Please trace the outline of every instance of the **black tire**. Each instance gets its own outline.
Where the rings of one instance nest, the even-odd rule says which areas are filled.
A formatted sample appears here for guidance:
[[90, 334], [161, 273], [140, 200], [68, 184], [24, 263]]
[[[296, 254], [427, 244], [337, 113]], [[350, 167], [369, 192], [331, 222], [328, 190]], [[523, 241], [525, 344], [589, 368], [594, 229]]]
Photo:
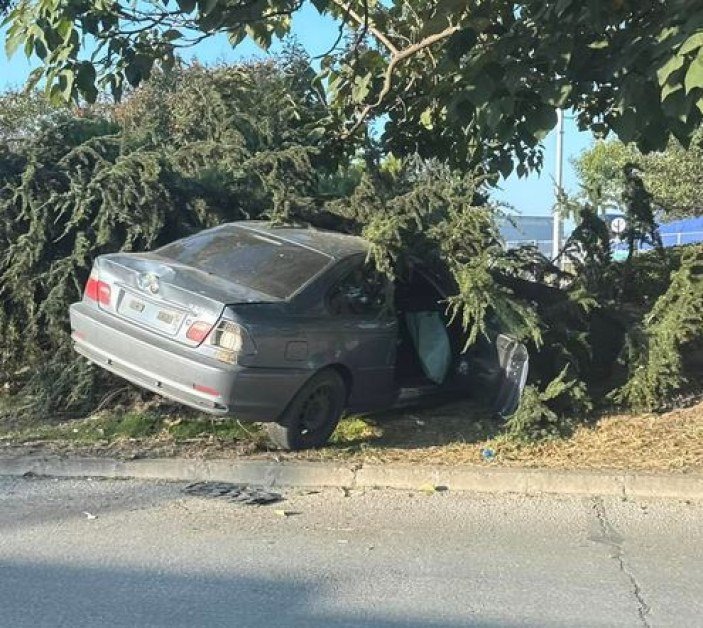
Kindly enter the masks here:
[[334, 369], [328, 368], [317, 373], [302, 386], [282, 415], [277, 423], [266, 423], [268, 435], [278, 447], [288, 450], [297, 450], [321, 447], [326, 443], [338, 424], [344, 410], [347, 394], [345, 382]]

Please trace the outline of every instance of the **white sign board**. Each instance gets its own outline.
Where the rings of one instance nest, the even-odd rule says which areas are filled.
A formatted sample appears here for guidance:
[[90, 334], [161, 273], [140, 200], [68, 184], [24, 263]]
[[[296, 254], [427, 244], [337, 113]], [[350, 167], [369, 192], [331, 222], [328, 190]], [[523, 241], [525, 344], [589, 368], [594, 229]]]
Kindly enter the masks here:
[[623, 234], [627, 227], [627, 223], [624, 217], [616, 217], [611, 221], [610, 226], [612, 232], [617, 235]]

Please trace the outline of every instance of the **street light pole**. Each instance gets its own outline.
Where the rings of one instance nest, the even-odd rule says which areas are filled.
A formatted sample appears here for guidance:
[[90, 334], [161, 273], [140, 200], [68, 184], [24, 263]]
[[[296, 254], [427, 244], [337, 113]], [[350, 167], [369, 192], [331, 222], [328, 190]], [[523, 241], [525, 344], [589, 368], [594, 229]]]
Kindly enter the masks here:
[[553, 245], [552, 256], [555, 260], [560, 250], [561, 242], [562, 219], [561, 212], [561, 204], [560, 200], [563, 183], [563, 151], [564, 129], [564, 113], [562, 109], [557, 109], [557, 116], [556, 158], [555, 177], [555, 202], [553, 220], [552, 243]]

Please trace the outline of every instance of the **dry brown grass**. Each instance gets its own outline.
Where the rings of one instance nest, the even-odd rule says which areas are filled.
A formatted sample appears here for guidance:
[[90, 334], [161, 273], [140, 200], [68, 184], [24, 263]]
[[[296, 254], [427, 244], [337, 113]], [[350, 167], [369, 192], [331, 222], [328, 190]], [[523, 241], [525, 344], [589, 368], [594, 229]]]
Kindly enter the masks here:
[[604, 418], [595, 426], [578, 428], [571, 438], [525, 446], [517, 446], [507, 443], [500, 446], [500, 456], [504, 464], [537, 467], [572, 468], [595, 468], [680, 471], [696, 469], [703, 469], [703, 403], [691, 408], [675, 411], [660, 415], [615, 415]]
[[[404, 463], [457, 465], [461, 464], [494, 465], [570, 469], [625, 469], [655, 471], [703, 471], [703, 402], [693, 407], [663, 414], [632, 415], [628, 414], [608, 415], [592, 426], [579, 427], [570, 437], [531, 444], [510, 441], [498, 433], [499, 426], [476, 413], [476, 409], [467, 404], [460, 404], [429, 413], [406, 414], [388, 421], [379, 421], [375, 427], [377, 435], [359, 443], [297, 454], [298, 459], [347, 459], [370, 463], [400, 462]], [[485, 450], [492, 450], [494, 455], [488, 462], [484, 457]]]
[[[481, 407], [468, 401], [433, 408], [390, 413], [374, 418], [351, 418], [344, 421], [329, 446], [320, 450], [296, 453], [286, 453], [269, 449], [260, 434], [252, 432], [252, 438], [238, 432], [236, 440], [221, 432], [178, 439], [163, 431], [145, 438], [123, 438], [112, 441], [78, 442], [54, 434], [48, 438], [21, 443], [14, 439], [0, 439], [0, 454], [35, 452], [123, 457], [147, 457], [267, 458], [298, 460], [330, 460], [378, 464], [395, 462], [419, 464], [516, 466], [569, 469], [626, 469], [644, 471], [703, 471], [703, 404], [659, 415], [608, 415], [591, 426], [579, 427], [570, 437], [533, 444], [518, 443], [507, 439], [500, 433], [500, 424], [490, 418]], [[491, 449], [494, 455], [487, 461], [482, 453]]]

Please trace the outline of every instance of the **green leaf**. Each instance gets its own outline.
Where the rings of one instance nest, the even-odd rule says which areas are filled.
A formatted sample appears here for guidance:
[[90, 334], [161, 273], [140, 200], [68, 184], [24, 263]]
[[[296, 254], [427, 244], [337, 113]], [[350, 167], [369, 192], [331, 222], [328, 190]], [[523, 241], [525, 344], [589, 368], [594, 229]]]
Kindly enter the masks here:
[[557, 115], [554, 107], [544, 106], [527, 115], [527, 126], [535, 138], [539, 141], [543, 140], [554, 127], [557, 121]]
[[669, 135], [665, 120], [660, 117], [652, 120], [643, 130], [638, 141], [638, 146], [643, 152], [660, 151], [665, 149]]
[[661, 101], [663, 102], [671, 95], [682, 89], [683, 89], [683, 85], [679, 82], [670, 83], [672, 82], [668, 82], [663, 85], [661, 92]]
[[73, 95], [73, 91], [75, 78], [75, 74], [72, 68], [66, 68], [61, 71], [58, 76], [58, 80], [52, 87], [50, 94], [51, 101], [57, 104], [62, 102], [66, 102], [70, 101]]
[[589, 45], [588, 43], [588, 48], [597, 50], [607, 48], [609, 44], [609, 40], [601, 40], [593, 42], [592, 41]]
[[29, 35], [25, 38], [24, 47], [24, 53], [26, 57], [30, 57], [34, 49], [34, 45], [35, 38]]
[[564, 84], [560, 85], [556, 84], [557, 85], [550, 85], [544, 94], [546, 102], [550, 105], [558, 108], [564, 105], [572, 92], [573, 86], [569, 84]]
[[164, 55], [160, 62], [160, 66], [165, 72], [171, 71], [175, 67], [176, 59], [173, 53], [173, 49], [169, 49]]
[[228, 31], [227, 37], [230, 44], [234, 47], [238, 45], [246, 38], [247, 34], [245, 30], [241, 27]]
[[352, 88], [352, 98], [355, 103], [363, 103], [369, 93], [372, 77], [371, 73], [366, 73], [368, 74], [356, 76]]
[[322, 13], [326, 11], [329, 7], [329, 2], [326, 0], [312, 0], [312, 2], [313, 6], [317, 9], [319, 13]]
[[612, 122], [612, 126], [618, 137], [623, 142], [628, 143], [632, 141], [636, 138], [637, 130], [637, 116], [633, 109], [627, 109]]
[[679, 55], [674, 55], [662, 66], [657, 71], [657, 75], [660, 85], [663, 85], [671, 74], [682, 67], [684, 60], [683, 56]]
[[496, 165], [497, 169], [501, 174], [504, 178], [508, 178], [512, 172], [514, 167], [513, 161], [511, 157], [507, 155], [502, 155], [497, 161]]
[[162, 34], [162, 38], [168, 41], [172, 41], [182, 38], [182, 32], [176, 29], [169, 29]]
[[678, 90], [662, 104], [662, 108], [667, 117], [676, 119], [685, 124], [688, 118], [689, 113], [691, 109], [691, 105], [690, 98], [685, 96], [683, 90]]
[[8, 33], [6, 37], [5, 44], [5, 53], [8, 58], [9, 59], [13, 57], [22, 39], [16, 36], [12, 36]]
[[500, 107], [493, 103], [492, 103], [483, 108], [482, 114], [482, 119], [485, 123], [486, 127], [492, 132], [498, 127], [502, 120], [503, 116]]
[[514, 115], [515, 109], [515, 99], [509, 96], [507, 96], [500, 99], [495, 103], [500, 112], [505, 115], [510, 116]]
[[[24, 28], [24, 24], [20, 17], [16, 16], [9, 27], [7, 31], [5, 42], [5, 51], [8, 58], [12, 57], [22, 43], [25, 36], [30, 36]], [[14, 16], [17, 10], [15, 10], [9, 15]]]
[[506, 143], [510, 141], [513, 135], [514, 131], [514, 124], [512, 120], [507, 118], [503, 116], [500, 123], [496, 127], [494, 131], [496, 139], [501, 143]]
[[72, 35], [73, 29], [73, 25], [72, 21], [67, 19], [62, 19], [56, 28], [57, 35], [62, 39], [64, 44], [68, 43]]
[[257, 24], [249, 24], [245, 26], [246, 34], [263, 50], [268, 50], [271, 44], [272, 34], [270, 30], [268, 29], [266, 24], [259, 23]]
[[489, 101], [495, 89], [495, 83], [489, 74], [483, 72], [476, 75], [466, 89], [466, 94], [471, 101], [477, 106], [483, 105]]
[[684, 55], [700, 48], [703, 46], [703, 32], [698, 32], [691, 36], [683, 43], [679, 49], [678, 54], [680, 55]]
[[43, 66], [32, 71], [29, 75], [26, 84], [26, 88], [29, 93], [34, 90], [39, 82], [44, 76], [45, 71]]
[[91, 63], [84, 61], [79, 64], [75, 77], [75, 83], [77, 87], [89, 102], [94, 102], [97, 97], [97, 90], [95, 86], [97, 75], [95, 68]]
[[447, 27], [449, 23], [449, 19], [448, 15], [440, 10], [434, 15], [422, 23], [421, 35], [424, 37], [440, 32]]
[[703, 55], [700, 53], [691, 63], [686, 73], [684, 84], [687, 93], [693, 89], [703, 87]]
[[177, 3], [181, 11], [188, 13], [192, 13], [195, 8], [196, 4], [196, 0], [177, 0]]
[[322, 126], [319, 126], [314, 128], [309, 132], [307, 136], [307, 140], [311, 142], [316, 142], [320, 140], [324, 137], [326, 132], [326, 128]]
[[427, 107], [422, 113], [420, 117], [420, 124], [425, 128], [429, 130], [433, 129], [433, 124], [432, 109]]
[[124, 74], [128, 82], [132, 86], [137, 86], [141, 82], [142, 78], [142, 74], [138, 64], [130, 63], [125, 67]]
[[203, 15], [207, 15], [213, 11], [217, 7], [219, 0], [198, 0], [198, 4], [200, 11]]
[[41, 40], [36, 39], [34, 42], [34, 52], [42, 61], [47, 57], [48, 52]]
[[448, 41], [446, 47], [446, 53], [448, 58], [455, 62], [458, 62], [464, 54], [473, 48], [477, 40], [477, 34], [472, 28], [464, 28], [451, 36]]
[[107, 77], [107, 80], [110, 86], [110, 92], [115, 101], [120, 101], [122, 97], [123, 93], [123, 80], [121, 76], [116, 74], [112, 74]]

